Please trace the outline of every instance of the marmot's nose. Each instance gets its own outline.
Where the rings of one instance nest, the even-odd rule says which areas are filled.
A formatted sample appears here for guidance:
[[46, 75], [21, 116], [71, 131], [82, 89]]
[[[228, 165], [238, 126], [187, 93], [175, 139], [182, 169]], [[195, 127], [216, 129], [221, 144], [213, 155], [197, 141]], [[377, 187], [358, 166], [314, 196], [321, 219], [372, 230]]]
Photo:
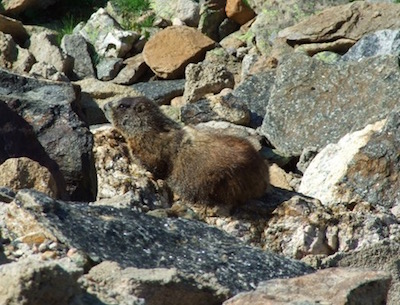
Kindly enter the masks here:
[[104, 105], [103, 106], [103, 111], [105, 116], [110, 123], [112, 122], [112, 114], [111, 116], [112, 109], [112, 102], [109, 102]]

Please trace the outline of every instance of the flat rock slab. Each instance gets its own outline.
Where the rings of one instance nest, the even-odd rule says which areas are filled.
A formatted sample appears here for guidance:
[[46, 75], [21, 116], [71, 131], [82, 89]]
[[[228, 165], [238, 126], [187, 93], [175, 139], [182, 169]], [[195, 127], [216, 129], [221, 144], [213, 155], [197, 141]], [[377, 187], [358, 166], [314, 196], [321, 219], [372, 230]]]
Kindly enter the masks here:
[[395, 305], [400, 304], [400, 280], [398, 276], [400, 269], [400, 244], [392, 239], [389, 241], [384, 241], [370, 246], [359, 251], [340, 252], [336, 254], [322, 259], [321, 267], [326, 268], [333, 267], [362, 268], [375, 271], [384, 271], [392, 275], [392, 282], [388, 294], [388, 299], [386, 304], [391, 305]]
[[10, 34], [13, 38], [18, 44], [23, 45], [26, 40], [29, 39], [29, 35], [21, 22], [17, 20], [1, 15], [0, 16], [0, 31], [7, 34]]
[[280, 64], [277, 69], [275, 85], [272, 89], [261, 131], [278, 150], [287, 155], [300, 155], [305, 147], [312, 147], [321, 148], [330, 143], [336, 142], [342, 137], [349, 132], [361, 129], [367, 125], [385, 118], [396, 106], [400, 98], [400, 72], [397, 56], [391, 56], [371, 57], [359, 62], [343, 62], [336, 64], [328, 64], [301, 54], [295, 54], [286, 57]]
[[183, 76], [186, 65], [190, 63], [196, 63], [203, 59], [206, 52], [215, 46], [215, 42], [196, 29], [185, 26], [171, 26], [155, 34], [146, 44], [143, 51], [144, 60], [157, 76], [167, 79], [171, 79], [178, 78]]
[[263, 283], [253, 292], [243, 293], [223, 303], [225, 305], [241, 305], [250, 304], [259, 305], [263, 304], [268, 305], [297, 304], [320, 304], [351, 305], [361, 304], [365, 305], [386, 304], [388, 290], [390, 283], [390, 275], [385, 272], [367, 271], [355, 269], [335, 268], [318, 271], [313, 274], [291, 279], [283, 279], [273, 280]]
[[133, 89], [141, 95], [145, 96], [155, 102], [159, 105], [167, 104], [174, 98], [183, 95], [184, 91], [185, 83], [185, 79], [179, 79], [175, 80], [162, 80], [147, 82], [143, 82], [137, 83], [131, 86], [132, 90]]
[[388, 29], [398, 29], [400, 26], [400, 20], [398, 17], [400, 13], [400, 6], [394, 3], [370, 3], [362, 1], [356, 1], [356, 2], [330, 8], [326, 9], [320, 13], [309, 18], [291, 27], [289, 27], [279, 32], [278, 38], [284, 38], [288, 44], [295, 46], [305, 44], [310, 44], [332, 42], [336, 42], [342, 40], [347, 41], [351, 41], [355, 42], [366, 34], [379, 30]]
[[17, 193], [15, 202], [9, 204], [8, 215], [10, 222], [6, 226], [11, 227], [13, 222], [22, 222], [26, 219], [31, 218], [56, 236], [59, 241], [71, 247], [75, 247], [84, 251], [97, 261], [110, 260], [118, 263], [123, 268], [129, 267], [144, 268], [174, 268], [186, 274], [210, 274], [217, 279], [219, 284], [229, 289], [233, 295], [238, 292], [253, 289], [259, 282], [271, 279], [297, 276], [312, 272], [312, 268], [298, 261], [292, 260], [245, 245], [237, 239], [214, 227], [209, 226], [201, 222], [174, 218], [158, 218], [126, 209], [111, 208], [110, 206], [91, 206], [87, 204], [72, 204], [60, 201], [55, 201], [35, 191], [23, 190]]

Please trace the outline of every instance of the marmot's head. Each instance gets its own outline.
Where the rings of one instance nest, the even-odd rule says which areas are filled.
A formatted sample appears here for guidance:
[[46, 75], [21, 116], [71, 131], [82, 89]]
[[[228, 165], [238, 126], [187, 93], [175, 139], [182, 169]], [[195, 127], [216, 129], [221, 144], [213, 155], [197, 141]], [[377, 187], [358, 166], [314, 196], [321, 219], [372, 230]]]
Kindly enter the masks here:
[[119, 100], [110, 102], [104, 105], [104, 111], [107, 118], [114, 126], [124, 134], [128, 136], [137, 133], [154, 131], [159, 132], [167, 131], [178, 128], [177, 124], [163, 114], [155, 103], [145, 97], [127, 97]]

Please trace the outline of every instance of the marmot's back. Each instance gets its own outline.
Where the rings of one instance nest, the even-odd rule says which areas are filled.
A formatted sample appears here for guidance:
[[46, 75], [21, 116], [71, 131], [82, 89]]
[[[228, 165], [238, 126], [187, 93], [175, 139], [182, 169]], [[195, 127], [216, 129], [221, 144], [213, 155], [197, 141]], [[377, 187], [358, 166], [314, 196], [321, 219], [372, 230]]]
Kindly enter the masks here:
[[251, 144], [246, 140], [238, 137], [202, 132], [190, 127], [183, 128], [185, 135], [175, 160], [173, 169], [169, 179], [171, 185], [176, 189], [178, 194], [182, 194], [185, 199], [196, 202], [234, 204], [240, 204], [250, 199], [259, 197], [263, 195], [269, 186], [269, 169], [267, 164]]

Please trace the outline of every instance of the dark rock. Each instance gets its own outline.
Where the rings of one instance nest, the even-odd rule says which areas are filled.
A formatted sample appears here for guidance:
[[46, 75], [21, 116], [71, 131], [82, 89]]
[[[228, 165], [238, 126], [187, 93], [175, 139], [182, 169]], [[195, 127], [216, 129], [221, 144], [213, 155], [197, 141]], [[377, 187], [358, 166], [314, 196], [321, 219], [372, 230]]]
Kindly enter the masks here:
[[14, 199], [15, 195], [15, 192], [11, 189], [7, 187], [2, 187], [4, 186], [0, 187], [0, 201], [3, 202], [9, 203], [10, 202]]
[[301, 172], [304, 173], [307, 168], [311, 162], [318, 153], [318, 149], [317, 149], [314, 147], [306, 147], [301, 154], [298, 162], [296, 165], [297, 169]]
[[353, 191], [364, 200], [374, 205], [378, 205], [385, 206], [390, 208], [397, 205], [400, 200], [399, 188], [400, 184], [398, 177], [400, 169], [400, 164], [398, 154], [400, 147], [400, 111], [399, 110], [390, 114], [384, 127], [381, 131], [372, 136], [369, 142], [363, 147], [362, 147], [349, 166], [345, 181], [342, 187]]
[[357, 61], [364, 58], [369, 57], [383, 55], [400, 55], [400, 30], [382, 30], [365, 36], [357, 42], [354, 46], [350, 48], [348, 52], [342, 56], [341, 60], [348, 61]]
[[220, 40], [224, 38], [238, 30], [239, 30], [240, 26], [239, 24], [228, 18], [227, 18], [223, 20], [219, 26], [218, 31], [219, 38]]
[[183, 95], [185, 83], [184, 78], [179, 80], [167, 80], [144, 82], [138, 83], [131, 86], [131, 88], [150, 99], [156, 102], [158, 105], [167, 104], [174, 98]]
[[5, 16], [1, 15], [0, 16], [0, 31], [7, 34], [10, 34], [17, 43], [22, 46], [29, 39], [29, 35], [21, 22]]
[[111, 80], [115, 78], [122, 68], [123, 64], [123, 59], [119, 58], [103, 58], [98, 64], [96, 67], [97, 73], [97, 78], [101, 80], [106, 81]]
[[182, 121], [186, 124], [197, 124], [202, 122], [206, 122], [218, 119], [218, 115], [213, 111], [209, 100], [204, 99], [194, 103], [185, 104], [181, 109], [181, 114], [180, 116]]
[[287, 155], [300, 155], [305, 147], [315, 146], [318, 150], [329, 143], [335, 142], [349, 132], [361, 129], [368, 124], [378, 121], [384, 118], [393, 110], [400, 98], [400, 73], [397, 56], [372, 57], [359, 62], [343, 62], [336, 65], [330, 65], [300, 54], [295, 54], [286, 58], [278, 65], [275, 84], [272, 89], [261, 131], [278, 150]]
[[82, 79], [86, 77], [94, 77], [95, 73], [92, 62], [90, 54], [89, 55], [88, 45], [85, 39], [81, 35], [77, 34], [72, 34], [70, 35], [64, 35], [61, 42], [61, 46], [64, 52], [68, 55], [74, 58], [73, 73], [76, 75], [78, 79]]
[[200, 1], [200, 18], [198, 28], [201, 32], [209, 37], [215, 41], [219, 41], [221, 38], [219, 35], [219, 27], [226, 17], [224, 6], [225, 1], [217, 0], [211, 1]]
[[22, 1], [2, 1], [0, 11], [7, 15], [17, 15], [22, 14], [30, 10], [43, 10], [50, 6], [55, 4], [58, 0], [32, 1], [28, 1], [24, 0]]
[[229, 289], [232, 295], [241, 291], [253, 289], [259, 282], [270, 279], [292, 277], [312, 272], [314, 270], [303, 263], [285, 258], [244, 244], [240, 241], [218, 229], [200, 222], [174, 218], [158, 218], [126, 209], [111, 208], [106, 206], [90, 206], [86, 204], [71, 204], [60, 201], [55, 201], [37, 192], [30, 190], [22, 190], [17, 193], [16, 199], [16, 203], [44, 227], [51, 231], [64, 244], [84, 251], [95, 261], [111, 260], [118, 263], [123, 268], [129, 267], [144, 268], [175, 268], [179, 271], [186, 274], [209, 274], [216, 278], [219, 284]]
[[251, 127], [257, 127], [261, 126], [264, 117], [266, 112], [266, 108], [269, 102], [271, 89], [275, 81], [276, 74], [275, 70], [270, 70], [250, 76], [246, 79], [233, 90], [232, 94], [236, 97], [250, 109], [251, 113]]
[[25, 156], [48, 168], [56, 180], [58, 191], [66, 193], [61, 197], [67, 197], [73, 200], [93, 200], [96, 195], [96, 177], [92, 153], [93, 139], [87, 127], [74, 110], [78, 110], [76, 94], [72, 85], [65, 83], [57, 83], [29, 78], [10, 73], [4, 70], [0, 70], [0, 144], [0, 164], [9, 158]]
[[124, 85], [130, 85], [138, 81], [141, 76], [148, 70], [148, 67], [144, 61], [142, 54], [137, 55], [124, 60], [123, 64], [125, 65], [118, 74], [112, 81], [114, 83]]
[[185, 104], [181, 109], [180, 120], [186, 124], [196, 124], [215, 120], [218, 121], [225, 121], [241, 125], [249, 125], [250, 117], [248, 108], [240, 102], [237, 98], [230, 94], [224, 96], [214, 96], [207, 99], [203, 99], [193, 103]]

